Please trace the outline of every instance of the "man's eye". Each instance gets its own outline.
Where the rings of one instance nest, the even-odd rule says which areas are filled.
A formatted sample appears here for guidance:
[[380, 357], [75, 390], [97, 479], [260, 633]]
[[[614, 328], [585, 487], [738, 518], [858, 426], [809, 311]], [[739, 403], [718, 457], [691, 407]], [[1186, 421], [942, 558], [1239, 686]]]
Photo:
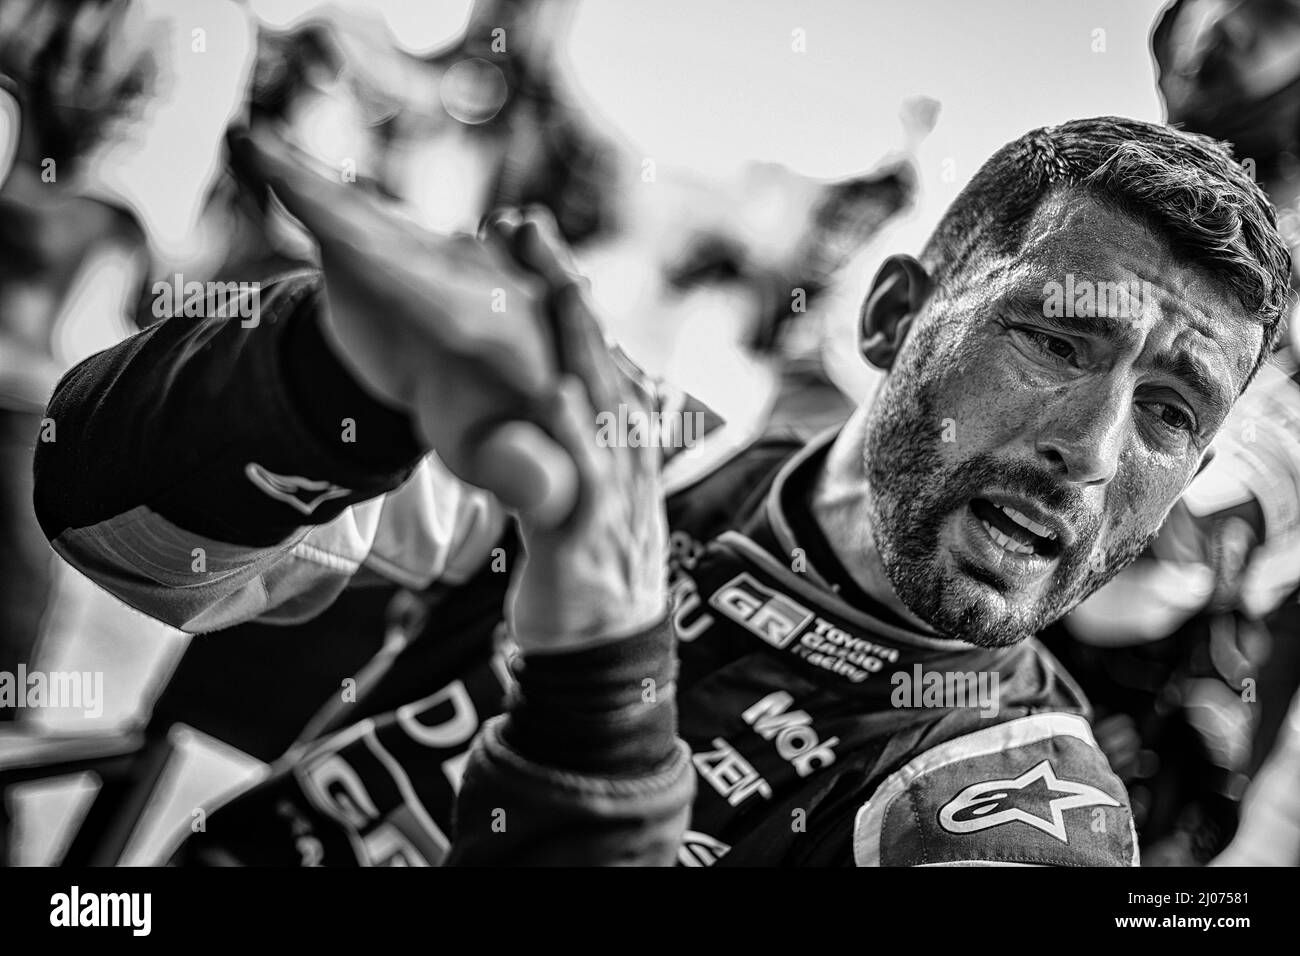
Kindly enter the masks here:
[[1161, 424], [1173, 430], [1193, 432], [1195, 427], [1192, 417], [1178, 407], [1165, 403], [1154, 403], [1152, 406]]
[[1075, 353], [1075, 348], [1069, 341], [1054, 335], [1031, 328], [1021, 328], [1021, 334], [1031, 341], [1036, 349], [1058, 359], [1067, 360], [1073, 357]]

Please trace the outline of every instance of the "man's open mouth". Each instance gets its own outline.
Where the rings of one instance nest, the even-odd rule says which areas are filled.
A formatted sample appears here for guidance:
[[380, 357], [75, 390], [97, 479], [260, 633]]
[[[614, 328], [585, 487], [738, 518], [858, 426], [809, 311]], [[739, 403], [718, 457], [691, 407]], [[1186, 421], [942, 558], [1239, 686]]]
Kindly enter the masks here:
[[1051, 559], [1057, 557], [1061, 551], [1061, 543], [1056, 531], [1022, 511], [1008, 504], [1000, 504], [981, 498], [973, 498], [970, 504], [970, 509], [991, 538], [995, 545], [1010, 554]]

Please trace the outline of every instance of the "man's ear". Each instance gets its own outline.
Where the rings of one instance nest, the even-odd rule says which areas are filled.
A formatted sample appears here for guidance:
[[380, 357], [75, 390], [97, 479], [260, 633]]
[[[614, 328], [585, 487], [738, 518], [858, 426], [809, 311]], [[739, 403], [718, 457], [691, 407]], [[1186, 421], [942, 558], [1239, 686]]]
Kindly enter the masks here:
[[883, 371], [891, 368], [914, 321], [926, 302], [931, 289], [931, 280], [923, 265], [911, 255], [899, 254], [890, 257], [880, 266], [860, 313], [859, 348], [868, 362]]

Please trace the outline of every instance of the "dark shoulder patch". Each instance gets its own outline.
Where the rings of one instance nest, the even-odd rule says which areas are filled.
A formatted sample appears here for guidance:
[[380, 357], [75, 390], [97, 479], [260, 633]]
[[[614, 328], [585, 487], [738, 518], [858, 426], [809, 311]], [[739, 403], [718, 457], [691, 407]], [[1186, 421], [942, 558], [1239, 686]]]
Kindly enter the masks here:
[[1127, 793], [1097, 746], [1086, 720], [1076, 715], [1049, 712], [1016, 719], [950, 740], [922, 753], [884, 781], [856, 816], [853, 840], [855, 862], [863, 866], [1007, 865], [1136, 866], [1138, 861], [1136, 837]]

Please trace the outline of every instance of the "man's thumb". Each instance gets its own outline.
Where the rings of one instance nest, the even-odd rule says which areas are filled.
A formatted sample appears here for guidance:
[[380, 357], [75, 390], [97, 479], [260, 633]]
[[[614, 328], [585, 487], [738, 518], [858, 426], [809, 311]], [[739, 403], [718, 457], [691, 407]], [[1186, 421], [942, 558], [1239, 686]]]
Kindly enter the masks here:
[[475, 483], [492, 492], [506, 507], [520, 512], [541, 529], [550, 530], [559, 526], [570, 516], [577, 501], [580, 475], [571, 456], [536, 424], [525, 421], [512, 421], [499, 426], [484, 441], [474, 456]]

